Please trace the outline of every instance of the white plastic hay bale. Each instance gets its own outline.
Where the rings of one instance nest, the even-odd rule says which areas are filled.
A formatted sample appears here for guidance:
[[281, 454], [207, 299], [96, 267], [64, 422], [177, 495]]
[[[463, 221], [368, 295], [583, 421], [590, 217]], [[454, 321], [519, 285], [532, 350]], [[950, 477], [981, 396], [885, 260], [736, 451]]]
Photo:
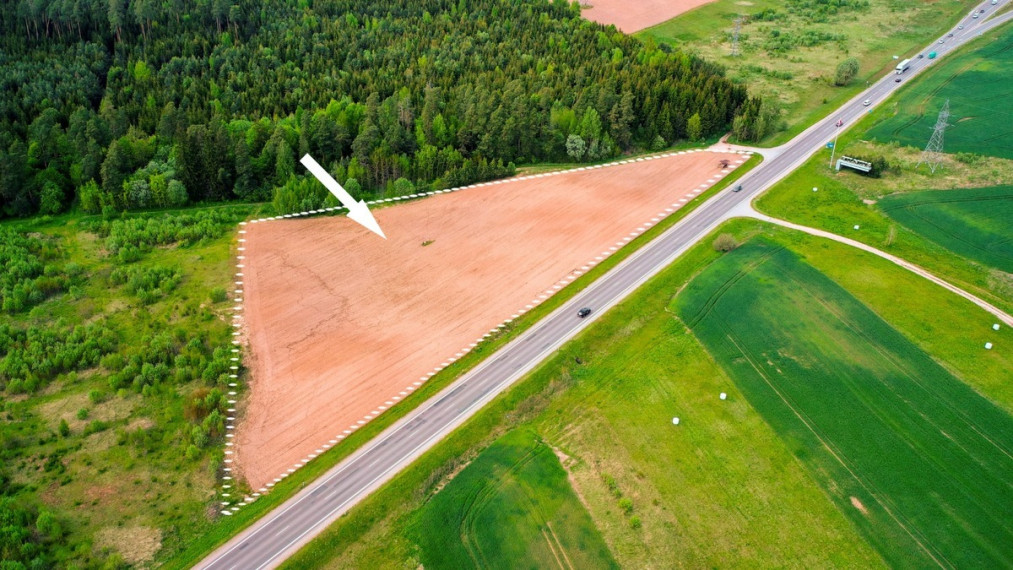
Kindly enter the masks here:
[[994, 329], [992, 330], [998, 331], [1000, 328], [1000, 324], [996, 323], [997, 324], [993, 324], [992, 328]]
[[812, 190], [813, 192], [817, 192], [818, 191], [818, 187], [813, 187]]
[[855, 225], [854, 228], [854, 230], [859, 230], [860, 228], [860, 226], [859, 225]]
[[721, 392], [719, 397], [720, 397], [721, 400], [726, 400], [727, 396], [728, 395], [724, 392]]
[[680, 418], [678, 417], [673, 417], [672, 421], [673, 425], [678, 425], [680, 422]]
[[991, 342], [986, 342], [985, 345], [985, 349], [987, 350], [991, 350], [993, 345], [992, 344]]

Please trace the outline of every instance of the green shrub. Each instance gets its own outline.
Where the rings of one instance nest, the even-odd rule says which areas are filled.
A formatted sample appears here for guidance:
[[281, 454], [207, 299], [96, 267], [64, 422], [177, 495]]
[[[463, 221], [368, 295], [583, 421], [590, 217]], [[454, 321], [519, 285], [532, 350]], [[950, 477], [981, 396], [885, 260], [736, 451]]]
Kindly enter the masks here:
[[65, 419], [61, 419], [59, 425], [58, 429], [59, 433], [62, 437], [68, 437], [70, 434], [70, 427]]
[[632, 513], [633, 509], [633, 503], [631, 499], [626, 497], [619, 499], [619, 506], [624, 513], [628, 515]]
[[731, 251], [738, 247], [738, 241], [730, 234], [724, 233], [721, 234], [714, 240], [713, 245], [714, 250], [723, 253]]
[[85, 408], [81, 408], [77, 411], [76, 415], [77, 419], [82, 420], [86, 419], [88, 417], [89, 413], [89, 409]]
[[219, 303], [224, 301], [228, 299], [228, 293], [225, 288], [221, 287], [217, 287], [212, 289], [210, 293], [210, 299], [212, 303]]

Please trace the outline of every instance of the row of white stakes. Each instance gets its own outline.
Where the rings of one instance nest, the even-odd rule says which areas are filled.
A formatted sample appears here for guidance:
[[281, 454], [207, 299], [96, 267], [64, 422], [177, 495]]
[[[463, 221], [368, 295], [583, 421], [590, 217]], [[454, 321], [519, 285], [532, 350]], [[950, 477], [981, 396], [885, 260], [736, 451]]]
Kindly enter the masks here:
[[[372, 420], [420, 387], [425, 382], [464, 356], [480, 344], [541, 303], [660, 221], [709, 188], [729, 172], [730, 167], [696, 187], [688, 194], [637, 228], [606, 251], [570, 273], [502, 322], [390, 398], [362, 418], [349, 426], [259, 489], [238, 502], [230, 499], [234, 481], [231, 468], [234, 442], [226, 440], [225, 465], [223, 469], [222, 514], [231, 515], [239, 511], [241, 507], [251, 503], [289, 476]], [[702, 152], [706, 149], [695, 149], [688, 151], [680, 151], [592, 166], [552, 172], [472, 185], [463, 187], [368, 202], [369, 204], [414, 198], [515, 181], [519, 181], [675, 156], [695, 152]], [[241, 222], [239, 231], [236, 281], [233, 331], [235, 347], [239, 346], [243, 278], [246, 222]], [[274, 217], [255, 219], [253, 223], [303, 216], [343, 209], [336, 207]], [[235, 431], [235, 415], [227, 417], [227, 432]], [[235, 405], [235, 391], [229, 391], [229, 405]], [[748, 151], [732, 151], [732, 153], [749, 156], [754, 153]], [[736, 167], [746, 159], [739, 159], [729, 166]], [[226, 433], [227, 440], [233, 439], [232, 433]], [[229, 377], [234, 380], [238, 377], [233, 373]], [[229, 413], [235, 414], [234, 407], [229, 409]], [[229, 388], [236, 387], [233, 380]], [[233, 348], [233, 353], [238, 353], [238, 348]], [[233, 366], [233, 371], [238, 370], [238, 366]]]

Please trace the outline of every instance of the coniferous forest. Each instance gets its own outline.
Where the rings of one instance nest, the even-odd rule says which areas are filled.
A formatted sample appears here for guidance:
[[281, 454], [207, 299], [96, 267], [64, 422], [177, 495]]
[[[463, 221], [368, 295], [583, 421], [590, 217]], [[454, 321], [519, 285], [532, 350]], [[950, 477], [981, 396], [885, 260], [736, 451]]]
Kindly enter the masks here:
[[724, 78], [721, 68], [663, 45], [646, 44], [607, 27], [580, 19], [577, 3], [426, 0], [367, 1], [357, 0], [17, 0], [0, 6], [0, 216], [55, 214], [75, 207], [91, 214], [229, 200], [271, 200], [280, 212], [319, 207], [328, 193], [305, 178], [297, 159], [308, 151], [354, 194], [378, 195], [452, 186], [510, 174], [516, 164], [604, 159], [635, 148], [659, 149], [689, 135], [705, 137], [728, 129], [738, 114], [748, 114], [746, 91]]

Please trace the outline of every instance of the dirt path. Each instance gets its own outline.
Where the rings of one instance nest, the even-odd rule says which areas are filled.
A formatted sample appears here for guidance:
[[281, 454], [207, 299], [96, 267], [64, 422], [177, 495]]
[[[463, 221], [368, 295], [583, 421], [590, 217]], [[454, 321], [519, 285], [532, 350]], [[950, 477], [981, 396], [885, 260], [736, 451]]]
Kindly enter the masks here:
[[246, 225], [244, 331], [250, 347], [251, 391], [236, 433], [235, 467], [257, 489], [392, 406], [433, 371], [522, 308], [549, 295], [585, 265], [611, 252], [632, 232], [658, 221], [722, 177], [718, 162], [728, 158], [734, 167], [747, 157], [739, 154], [688, 152], [664, 158], [489, 184], [376, 211], [376, 218], [390, 239], [382, 240], [341, 216], [276, 220]]

